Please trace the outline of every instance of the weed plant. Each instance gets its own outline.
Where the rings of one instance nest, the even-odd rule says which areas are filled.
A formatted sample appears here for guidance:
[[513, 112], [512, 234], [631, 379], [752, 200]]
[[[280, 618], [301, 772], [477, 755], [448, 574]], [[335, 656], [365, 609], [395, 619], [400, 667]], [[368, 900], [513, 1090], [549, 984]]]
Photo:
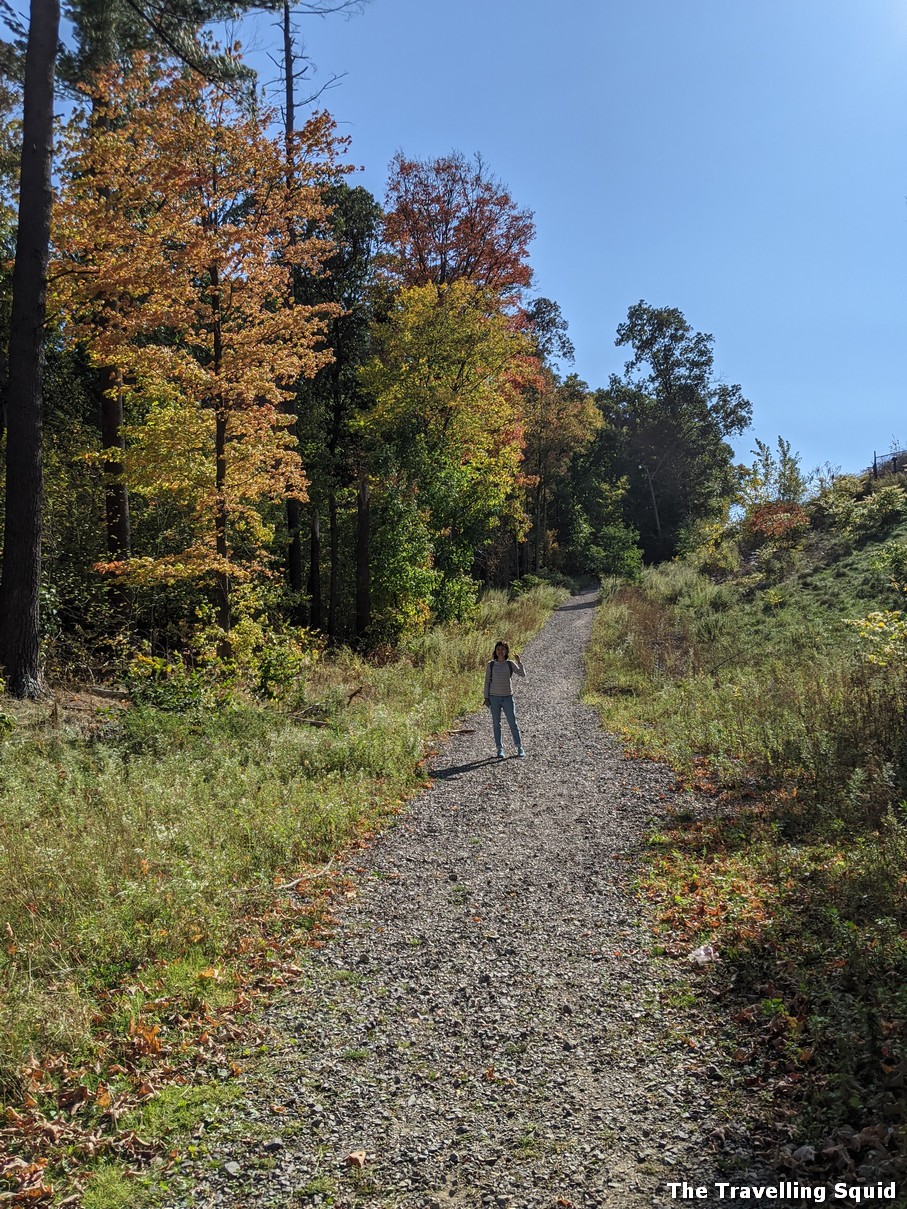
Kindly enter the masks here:
[[308, 867], [319, 867], [382, 822], [421, 781], [426, 739], [481, 702], [481, 666], [502, 634], [519, 646], [537, 629], [564, 592], [542, 585], [513, 600], [494, 592], [481, 601], [474, 623], [433, 631], [393, 657], [377, 663], [343, 650], [309, 664], [280, 705], [235, 691], [218, 699], [177, 684], [174, 695], [128, 708], [113, 708], [93, 699], [90, 726], [78, 712], [55, 705], [7, 704], [10, 724], [0, 739], [0, 981], [0, 1087], [8, 1104], [19, 1104], [28, 1091], [24, 1065], [53, 1056], [58, 1065], [95, 1064], [98, 1077], [144, 1003], [167, 998], [171, 1014], [197, 1006], [216, 1011], [219, 996], [229, 1000], [242, 977], [244, 948], [269, 945], [267, 920], [280, 896], [274, 888]]
[[[746, 565], [717, 585], [686, 562], [646, 570], [639, 585], [608, 584], [589, 650], [587, 688], [607, 727], [622, 733], [634, 751], [668, 760], [685, 783], [713, 796], [715, 807], [702, 818], [678, 815], [673, 828], [654, 837], [647, 889], [657, 905], [663, 943], [680, 953], [706, 940], [719, 945], [734, 993], [744, 999], [740, 1022], [760, 1039], [758, 1060], [747, 1041], [745, 1078], [769, 1080], [779, 1089], [775, 1115], [783, 1136], [817, 1145], [840, 1130], [880, 1129], [888, 1156], [905, 1153], [903, 1083], [907, 1054], [907, 668], [901, 660], [878, 667], [867, 661], [847, 620], [894, 603], [887, 573], [902, 560], [907, 526], [893, 527], [901, 500], [878, 492], [860, 528], [847, 513], [847, 532], [814, 532], [787, 553], [785, 574], [765, 578]], [[837, 1146], [842, 1170], [860, 1161], [855, 1152]]]

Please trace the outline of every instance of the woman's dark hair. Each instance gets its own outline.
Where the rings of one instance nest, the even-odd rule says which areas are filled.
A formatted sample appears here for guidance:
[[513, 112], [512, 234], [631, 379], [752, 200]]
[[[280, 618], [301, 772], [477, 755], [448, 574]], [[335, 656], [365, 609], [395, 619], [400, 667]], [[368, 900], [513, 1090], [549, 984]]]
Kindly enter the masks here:
[[496, 660], [497, 656], [497, 649], [499, 646], [503, 646], [505, 651], [505, 660], [509, 658], [509, 644], [503, 640], [499, 640], [495, 645], [492, 654], [492, 661]]

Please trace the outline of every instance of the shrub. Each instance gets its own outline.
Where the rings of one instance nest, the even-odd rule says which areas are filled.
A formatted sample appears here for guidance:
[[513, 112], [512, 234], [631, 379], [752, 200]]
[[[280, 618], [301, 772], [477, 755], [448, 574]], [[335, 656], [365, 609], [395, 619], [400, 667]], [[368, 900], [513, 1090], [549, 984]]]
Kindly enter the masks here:
[[549, 568], [528, 574], [512, 582], [508, 591], [512, 599], [521, 597], [539, 589], [549, 589], [554, 588], [568, 591], [572, 590], [573, 582], [569, 577], [558, 571]]
[[745, 518], [742, 527], [743, 536], [749, 544], [757, 548], [768, 540], [780, 544], [791, 544], [804, 534], [810, 525], [809, 515], [803, 507], [795, 502], [773, 501], [756, 506]]
[[834, 479], [817, 494], [808, 504], [808, 510], [813, 522], [817, 527], [825, 529], [841, 529], [849, 523], [859, 498], [866, 494], [868, 488], [867, 479], [845, 474]]
[[638, 580], [642, 567], [642, 552], [638, 542], [638, 534], [635, 530], [619, 524], [604, 527], [597, 532], [594, 542], [588, 546], [586, 553], [586, 566], [581, 569], [598, 576], [618, 576], [630, 581]]
[[907, 494], [904, 489], [896, 485], [886, 485], [871, 493], [866, 499], [859, 501], [849, 516], [846, 527], [848, 534], [856, 540], [864, 540], [880, 535], [899, 521], [907, 514]]
[[871, 567], [876, 576], [883, 582], [899, 586], [907, 585], [907, 541], [899, 540], [893, 540], [886, 543], [879, 548], [872, 560]]
[[215, 698], [215, 685], [209, 673], [188, 667], [180, 661], [139, 654], [133, 658], [126, 675], [126, 687], [134, 704], [138, 706], [148, 706], [165, 712], [182, 711], [193, 708], [213, 705]]

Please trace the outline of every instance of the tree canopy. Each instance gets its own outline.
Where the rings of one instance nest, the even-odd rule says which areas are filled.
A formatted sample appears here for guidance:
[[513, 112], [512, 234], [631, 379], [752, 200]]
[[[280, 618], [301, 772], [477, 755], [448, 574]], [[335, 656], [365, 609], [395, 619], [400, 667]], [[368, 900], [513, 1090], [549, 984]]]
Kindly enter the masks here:
[[627, 479], [627, 518], [638, 528], [646, 556], [651, 559], [671, 557], [685, 528], [717, 512], [734, 487], [733, 451], [725, 438], [743, 431], [750, 423], [752, 408], [739, 385], [729, 385], [715, 378], [712, 335], [695, 331], [677, 308], [655, 308], [642, 301], [629, 308], [627, 320], [618, 327], [616, 345], [632, 349], [623, 376], [613, 376], [602, 398], [604, 417], [614, 434], [616, 466]]
[[[80, 99], [58, 136], [63, 156], [44, 213], [52, 212], [48, 323], [38, 352], [49, 367], [46, 385], [33, 373], [18, 420], [12, 391], [4, 469], [9, 497], [3, 591], [28, 621], [28, 671], [9, 635], [4, 658], [10, 683], [27, 693], [38, 687], [41, 628], [53, 635], [42, 656], [60, 670], [76, 657], [86, 667], [115, 638], [122, 668], [141, 650], [230, 665], [251, 632], [262, 651], [310, 628], [367, 650], [398, 642], [432, 621], [467, 618], [483, 586], [509, 587], [521, 576], [636, 573], [640, 557], [669, 558], [688, 529], [720, 510], [738, 483], [727, 438], [747, 425], [751, 408], [740, 389], [715, 375], [712, 337], [694, 330], [677, 308], [634, 305], [616, 335], [630, 355], [623, 375], [596, 390], [570, 371], [575, 349], [558, 301], [532, 293], [534, 218], [480, 156], [454, 151], [418, 159], [399, 152], [390, 163], [384, 204], [345, 181], [344, 146], [326, 112], [298, 121], [293, 84], [301, 71], [284, 0], [267, 5], [280, 13], [286, 105], [282, 117], [265, 105], [237, 44], [220, 49], [204, 30], [211, 19], [242, 11], [233, 0], [73, 0], [71, 39], [60, 59], [63, 85]], [[56, 523], [50, 558], [42, 571], [40, 547], [44, 504]], [[355, 10], [359, 2], [314, 0], [304, 13]], [[25, 560], [9, 530], [15, 516], [32, 552]], [[11, 340], [10, 312], [0, 293], [0, 323]], [[49, 481], [26, 474], [46, 455]], [[11, 158], [0, 161], [14, 193], [16, 172]], [[11, 75], [7, 110], [14, 115], [18, 92]], [[39, 424], [50, 417], [46, 449]], [[34, 324], [37, 298], [24, 304]]]

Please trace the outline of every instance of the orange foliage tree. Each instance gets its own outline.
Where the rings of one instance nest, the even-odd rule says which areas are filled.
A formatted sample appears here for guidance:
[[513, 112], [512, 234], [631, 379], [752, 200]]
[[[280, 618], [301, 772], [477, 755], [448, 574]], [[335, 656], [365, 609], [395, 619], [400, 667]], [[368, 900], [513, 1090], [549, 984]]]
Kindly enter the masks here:
[[516, 301], [531, 283], [532, 273], [528, 263], [528, 246], [536, 232], [531, 211], [519, 209], [506, 188], [490, 174], [480, 155], [470, 160], [458, 152], [429, 161], [411, 160], [399, 153], [392, 162], [386, 200], [385, 239], [391, 251], [396, 272], [405, 286], [445, 285], [465, 280], [480, 288], [486, 299], [493, 296], [499, 300]]
[[261, 506], [289, 495], [305, 500], [306, 481], [284, 404], [300, 377], [310, 377], [331, 358], [321, 344], [333, 307], [294, 304], [291, 278], [295, 264], [315, 272], [330, 253], [330, 244], [305, 232], [324, 225], [323, 187], [337, 175], [338, 141], [328, 114], [317, 115], [287, 141], [269, 136], [271, 114], [190, 72], [156, 72], [148, 56], [135, 56], [128, 71], [112, 68], [97, 80], [88, 96], [109, 120], [88, 122], [84, 111], [69, 126], [55, 230], [55, 293], [69, 338], [82, 343], [94, 364], [118, 367], [134, 414], [127, 428], [126, 472], [132, 490], [156, 500], [169, 497], [191, 512], [190, 538], [177, 552], [104, 565], [104, 570], [141, 580], [192, 578], [214, 583], [218, 625], [229, 633], [231, 582], [260, 570], [271, 534]]

